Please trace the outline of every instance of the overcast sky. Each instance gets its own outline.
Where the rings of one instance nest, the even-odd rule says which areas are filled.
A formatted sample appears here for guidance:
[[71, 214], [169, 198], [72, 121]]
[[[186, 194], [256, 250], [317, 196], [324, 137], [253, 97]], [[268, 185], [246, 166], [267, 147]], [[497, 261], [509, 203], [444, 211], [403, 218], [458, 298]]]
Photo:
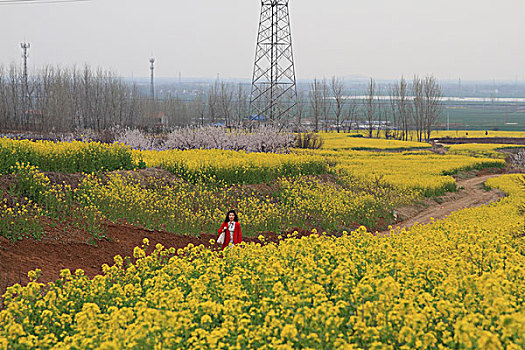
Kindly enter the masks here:
[[[299, 79], [321, 77], [358, 75], [380, 79], [398, 78], [404, 76], [433, 74], [442, 79], [465, 79], [525, 80], [525, 0], [289, 0], [297, 75]], [[110, 69], [122, 76], [148, 76], [149, 56], [157, 58], [156, 76], [175, 77], [181, 72], [183, 77], [215, 77], [218, 73], [225, 78], [251, 78], [261, 2], [256, 0], [94, 0], [87, 2], [60, 4], [6, 5], [0, 0], [0, 64], [21, 63], [20, 41], [31, 42], [30, 66], [87, 64]]]

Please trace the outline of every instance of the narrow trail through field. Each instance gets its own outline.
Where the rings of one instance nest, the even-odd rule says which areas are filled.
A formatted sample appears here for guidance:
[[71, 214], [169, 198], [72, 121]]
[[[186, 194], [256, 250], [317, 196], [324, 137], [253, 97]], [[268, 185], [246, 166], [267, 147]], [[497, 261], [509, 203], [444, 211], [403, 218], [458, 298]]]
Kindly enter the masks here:
[[437, 220], [442, 219], [454, 212], [466, 208], [475, 207], [487, 204], [496, 201], [504, 196], [503, 192], [499, 190], [493, 190], [487, 191], [484, 186], [486, 180], [502, 175], [486, 175], [457, 181], [458, 192], [449, 193], [436, 199], [429, 199], [422, 205], [427, 208], [422, 208], [422, 206], [414, 206], [401, 208], [396, 211], [398, 216], [402, 221], [392, 227], [395, 228], [410, 227], [417, 223], [426, 224], [430, 223], [432, 218]]

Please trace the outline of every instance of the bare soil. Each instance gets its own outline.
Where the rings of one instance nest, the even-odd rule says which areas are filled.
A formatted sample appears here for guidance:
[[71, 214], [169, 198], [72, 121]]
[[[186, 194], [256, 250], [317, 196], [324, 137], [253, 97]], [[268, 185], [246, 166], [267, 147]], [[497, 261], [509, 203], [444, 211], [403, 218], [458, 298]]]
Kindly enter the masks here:
[[[144, 238], [148, 238], [150, 242], [148, 253], [152, 251], [158, 242], [166, 247], [183, 248], [190, 244], [201, 245], [215, 249], [220, 248], [210, 243], [210, 239], [217, 239], [217, 234], [202, 234], [198, 237], [180, 235], [162, 231], [153, 231], [125, 224], [115, 224], [107, 222], [103, 224], [108, 239], [92, 240], [92, 236], [81, 230], [73, 230], [69, 227], [55, 227], [47, 231], [45, 237], [40, 241], [28, 238], [14, 243], [0, 236], [0, 293], [4, 292], [7, 286], [19, 283], [23, 285], [28, 282], [27, 272], [36, 269], [42, 269], [39, 282], [46, 283], [57, 279], [62, 269], [69, 269], [73, 271], [80, 269], [84, 270], [87, 276], [92, 277], [102, 273], [101, 265], [105, 264], [112, 265], [114, 256], [119, 255], [124, 256], [133, 256], [133, 249], [137, 246], [141, 246]], [[266, 241], [277, 242], [279, 235], [269, 232], [263, 234]], [[259, 238], [249, 237], [244, 237], [244, 241], [251, 242], [256, 242]], [[308, 233], [302, 232], [302, 236]]]
[[393, 225], [393, 228], [409, 227], [417, 223], [426, 224], [431, 222], [432, 218], [436, 219], [441, 219], [460, 209], [480, 206], [496, 201], [504, 197], [504, 193], [499, 190], [486, 190], [484, 185], [487, 180], [491, 178], [501, 176], [498, 174], [486, 174], [480, 173], [479, 176], [465, 179], [456, 179], [458, 191], [454, 192], [438, 197], [432, 199], [428, 199], [416, 205], [403, 207], [396, 209], [395, 213], [397, 216], [397, 224]]
[[466, 144], [474, 143], [497, 144], [506, 144], [525, 145], [525, 138], [516, 138], [489, 137], [485, 138], [442, 138], [433, 140], [437, 143], [444, 144]]

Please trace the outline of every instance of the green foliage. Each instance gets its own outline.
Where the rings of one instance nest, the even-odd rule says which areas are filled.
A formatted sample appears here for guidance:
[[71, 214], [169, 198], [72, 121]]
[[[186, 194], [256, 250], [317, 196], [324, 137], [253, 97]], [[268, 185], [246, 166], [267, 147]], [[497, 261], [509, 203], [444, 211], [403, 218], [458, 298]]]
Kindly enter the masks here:
[[491, 161], [486, 161], [482, 163], [476, 163], [476, 164], [463, 167], [456, 168], [451, 170], [445, 171], [442, 172], [442, 175], [454, 175], [464, 171], [479, 170], [485, 169], [488, 168], [505, 168], [505, 163], [499, 161], [489, 162]]
[[[32, 218], [33, 222], [21, 223], [26, 228], [20, 229], [20, 232], [36, 232], [29, 235], [39, 239], [42, 232], [40, 220], [45, 216], [56, 222], [67, 224], [72, 221], [76, 227], [83, 229], [97, 237], [101, 234], [100, 223], [100, 213], [92, 207], [88, 206], [79, 207], [78, 202], [78, 198], [70, 185], [64, 184], [53, 184], [48, 177], [38, 169], [38, 167], [22, 163], [17, 163], [8, 170], [15, 176], [17, 180], [13, 195], [23, 198], [29, 201], [33, 210], [28, 213], [37, 211], [37, 215]], [[18, 236], [23, 238], [24, 234]]]
[[65, 143], [41, 142], [32, 142], [27, 140], [15, 141], [6, 138], [0, 140], [0, 173], [7, 173], [17, 162], [30, 164], [39, 167], [42, 171], [53, 172], [76, 173], [80, 172], [89, 173], [104, 170], [108, 171], [125, 169], [129, 170], [137, 168], [140, 164], [136, 164], [131, 149], [119, 144], [109, 145], [93, 142], [85, 143], [79, 142]]
[[161, 164], [162, 168], [181, 178], [194, 183], [208, 183], [212, 184], [217, 183], [227, 185], [258, 184], [272, 181], [282, 177], [294, 177], [310, 175], [321, 175], [329, 172], [327, 162], [323, 160], [311, 160], [313, 161], [298, 163], [282, 163], [275, 167], [263, 167], [256, 165], [249, 164], [238, 168], [232, 167], [225, 167], [220, 164], [214, 165], [205, 165], [198, 168], [187, 167], [184, 162], [172, 162]]
[[20, 200], [16, 198], [11, 200], [4, 198], [0, 203], [0, 235], [12, 241], [21, 240], [27, 237], [31, 237], [39, 240], [43, 234], [43, 226], [41, 222], [42, 212], [35, 204], [30, 201], [24, 200]]

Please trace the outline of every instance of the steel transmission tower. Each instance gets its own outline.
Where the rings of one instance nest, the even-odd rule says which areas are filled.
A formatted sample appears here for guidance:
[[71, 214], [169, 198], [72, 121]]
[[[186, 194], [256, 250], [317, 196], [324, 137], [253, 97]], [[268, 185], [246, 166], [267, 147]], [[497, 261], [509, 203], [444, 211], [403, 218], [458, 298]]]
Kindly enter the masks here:
[[250, 103], [251, 114], [259, 121], [265, 119], [272, 123], [286, 123], [293, 115], [297, 101], [296, 79], [292, 45], [292, 39], [289, 12], [289, 0], [261, 0], [261, 11], [252, 84]]

